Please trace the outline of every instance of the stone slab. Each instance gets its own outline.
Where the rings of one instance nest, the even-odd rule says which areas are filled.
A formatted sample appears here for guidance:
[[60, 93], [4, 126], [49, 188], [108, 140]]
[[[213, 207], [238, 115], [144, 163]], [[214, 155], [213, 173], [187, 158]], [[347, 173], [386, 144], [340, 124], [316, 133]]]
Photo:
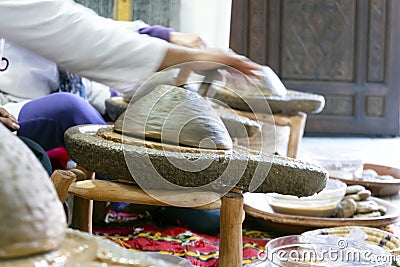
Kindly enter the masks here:
[[[253, 136], [261, 130], [261, 125], [256, 121], [243, 116], [237, 114], [231, 110], [220, 105], [212, 104], [212, 106], [219, 115], [221, 119], [226, 127], [232, 139], [233, 138], [245, 138]], [[109, 117], [112, 121], [116, 121], [121, 114], [128, 108], [128, 103], [121, 97], [112, 97], [105, 100], [106, 108], [106, 112]]]
[[[222, 89], [216, 91], [214, 98], [226, 104], [233, 109], [257, 113], [267, 111], [273, 114], [294, 114], [299, 112], [310, 113], [317, 113], [321, 112], [325, 104], [325, 98], [321, 95], [308, 93], [291, 90], [288, 90], [286, 96], [281, 96], [267, 95], [263, 96], [257, 95], [241, 95], [240, 97], [235, 93], [229, 90]], [[270, 106], [266, 108], [266, 102]]]
[[[68, 129], [65, 134], [66, 147], [72, 159], [79, 165], [89, 170], [94, 171], [110, 179], [135, 180], [127, 164], [126, 155], [129, 162], [134, 165], [134, 176], [142, 176], [150, 178], [148, 171], [148, 159], [154, 168], [160, 175], [173, 184], [185, 187], [197, 187], [211, 183], [227, 171], [233, 177], [239, 175], [238, 181], [230, 178], [224, 179], [220, 182], [220, 187], [234, 187], [240, 190], [256, 192], [274, 192], [302, 196], [308, 196], [320, 191], [325, 187], [328, 177], [327, 171], [321, 167], [295, 159], [273, 155], [261, 154], [245, 149], [237, 147], [232, 151], [222, 153], [211, 150], [207, 151], [192, 151], [192, 153], [171, 151], [127, 144], [105, 139], [97, 135], [99, 129], [108, 129], [112, 132], [112, 126], [106, 125], [80, 125]], [[196, 172], [185, 171], [172, 165], [171, 160], [182, 164], [188, 161], [204, 161], [210, 163], [206, 169]], [[158, 189], [157, 182], [151, 186]], [[218, 191], [219, 187], [214, 189]]]

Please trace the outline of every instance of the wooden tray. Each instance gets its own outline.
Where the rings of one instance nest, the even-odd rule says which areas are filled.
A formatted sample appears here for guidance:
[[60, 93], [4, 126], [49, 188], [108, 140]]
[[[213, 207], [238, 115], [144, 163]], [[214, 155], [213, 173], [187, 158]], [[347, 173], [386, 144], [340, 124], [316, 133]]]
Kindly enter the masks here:
[[387, 201], [373, 197], [370, 198], [387, 208], [387, 213], [383, 216], [372, 218], [327, 218], [291, 215], [282, 214], [274, 212], [268, 203], [265, 194], [259, 193], [244, 193], [244, 208], [246, 215], [250, 215], [252, 217], [251, 222], [257, 224], [260, 228], [280, 234], [299, 234], [314, 229], [339, 226], [355, 226], [378, 227], [382, 227], [397, 222], [400, 218], [400, 214], [397, 208]]
[[371, 164], [364, 164], [363, 168], [364, 170], [369, 169], [375, 170], [379, 175], [390, 175], [397, 179], [381, 181], [370, 181], [354, 180], [346, 179], [338, 177], [329, 177], [332, 178], [337, 179], [349, 185], [361, 185], [370, 190], [373, 196], [389, 196], [394, 195], [399, 193], [400, 187], [400, 169], [390, 167], [386, 166]]

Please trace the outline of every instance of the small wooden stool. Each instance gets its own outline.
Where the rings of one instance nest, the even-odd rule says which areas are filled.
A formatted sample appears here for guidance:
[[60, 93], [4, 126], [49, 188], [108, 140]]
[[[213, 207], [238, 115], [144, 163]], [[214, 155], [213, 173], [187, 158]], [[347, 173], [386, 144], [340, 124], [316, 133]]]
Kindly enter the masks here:
[[[72, 228], [78, 229], [92, 234], [93, 200], [98, 201], [131, 202], [129, 203], [162, 206], [169, 205], [159, 201], [151, 197], [137, 186], [132, 184], [100, 180], [94, 180], [94, 173], [78, 166], [78, 170], [68, 171], [55, 171], [51, 178], [61, 201], [65, 201], [68, 193], [74, 195], [74, 205], [72, 221]], [[196, 206], [196, 203], [204, 203], [203, 199], [218, 199], [217, 201], [194, 208], [207, 210], [220, 209], [220, 234], [219, 257], [219, 266], [234, 267], [242, 266], [243, 245], [242, 244], [242, 224], [244, 219], [243, 200], [243, 196], [241, 191], [233, 190], [221, 198], [216, 193], [208, 192], [200, 192], [182, 195], [177, 192], [160, 191], [159, 193], [184, 201], [183, 206]]]

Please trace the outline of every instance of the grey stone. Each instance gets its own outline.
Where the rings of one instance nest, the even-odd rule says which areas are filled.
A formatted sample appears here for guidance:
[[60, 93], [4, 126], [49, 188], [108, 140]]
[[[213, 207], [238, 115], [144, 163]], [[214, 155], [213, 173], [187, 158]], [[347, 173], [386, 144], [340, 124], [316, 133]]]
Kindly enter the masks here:
[[349, 185], [348, 187], [347, 185], [346, 191], [346, 195], [356, 194], [361, 191], [365, 190], [365, 187], [360, 185]]
[[[256, 121], [240, 115], [236, 114], [231, 110], [222, 106], [216, 104], [211, 105], [218, 114], [228, 131], [231, 138], [244, 138], [251, 137], [261, 130], [261, 125]], [[112, 97], [105, 100], [106, 109], [106, 113], [112, 121], [116, 121], [121, 114], [128, 108], [128, 103], [121, 97]]]
[[128, 135], [132, 135], [147, 139], [162, 140], [171, 144], [180, 144], [186, 146], [203, 148], [208, 149], [223, 149], [228, 150], [232, 149], [232, 140], [227, 129], [217, 113], [211, 106], [208, 101], [197, 93], [179, 87], [168, 85], [159, 85], [148, 93], [135, 101], [131, 101], [126, 111], [115, 121], [114, 130]]
[[105, 100], [106, 112], [106, 113], [111, 120], [112, 122], [116, 121], [121, 114], [128, 108], [128, 102], [124, 101], [122, 97], [112, 97]]
[[376, 211], [379, 211], [379, 205], [377, 202], [370, 200], [366, 200], [368, 201], [361, 201], [357, 202], [357, 213], [368, 213]]
[[382, 216], [386, 214], [387, 210], [387, 208], [385, 206], [379, 205], [379, 209], [378, 210], [381, 214]]
[[360, 201], [361, 199], [361, 197], [357, 194], [348, 194], [350, 195], [345, 195], [343, 199], [352, 199], [356, 201]]
[[[260, 96], [254, 95], [240, 95], [240, 97], [236, 94], [228, 90], [217, 90], [214, 98], [226, 104], [232, 108], [244, 111], [248, 111], [264, 113], [270, 110], [274, 114], [291, 114], [300, 112], [311, 113], [317, 113], [321, 112], [325, 104], [325, 98], [321, 95], [289, 90], [285, 96], [261, 95]], [[269, 108], [265, 107], [268, 102]]]
[[356, 194], [360, 196], [360, 200], [362, 200], [360, 201], [368, 199], [371, 195], [371, 191], [369, 190], [363, 190], [359, 192]]
[[335, 216], [337, 218], [352, 218], [355, 213], [357, 208], [357, 204], [355, 200], [351, 199], [344, 199], [346, 200], [342, 200], [337, 209]]
[[[265, 154], [259, 155], [253, 151], [243, 150], [239, 152], [235, 151], [231, 153], [204, 150], [200, 153], [181, 153], [124, 144], [99, 137], [97, 133], [99, 129], [112, 130], [112, 126], [104, 125], [80, 125], [68, 129], [65, 134], [65, 144], [71, 158], [79, 164], [89, 170], [94, 171], [112, 180], [118, 179], [134, 181], [136, 176], [142, 176], [152, 181], [152, 175], [148, 170], [149, 161], [153, 169], [171, 183], [185, 187], [193, 187], [202, 186], [213, 182], [225, 172], [232, 173], [232, 177], [226, 177], [220, 181], [220, 187], [234, 187], [244, 191], [265, 192], [274, 192], [299, 196], [308, 196], [320, 191], [325, 187], [328, 177], [328, 172], [322, 167], [295, 159]], [[172, 164], [171, 160], [181, 163], [190, 162], [208, 162], [209, 164], [206, 169], [195, 172], [187, 171], [177, 168]], [[159, 187], [156, 180], [151, 186], [155, 188]], [[128, 167], [127, 161], [135, 167]], [[239, 176], [236, 181], [233, 176]]]

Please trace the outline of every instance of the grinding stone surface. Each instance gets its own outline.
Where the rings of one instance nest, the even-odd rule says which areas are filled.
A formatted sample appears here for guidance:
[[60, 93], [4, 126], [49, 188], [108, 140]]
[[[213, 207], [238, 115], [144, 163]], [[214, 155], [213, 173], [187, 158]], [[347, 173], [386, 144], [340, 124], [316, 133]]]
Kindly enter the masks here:
[[179, 87], [167, 85], [159, 85], [151, 92], [137, 100], [130, 103], [127, 109], [117, 120], [114, 127], [116, 131], [131, 135], [138, 136], [142, 138], [160, 140], [175, 144], [212, 149], [232, 149], [232, 141], [227, 130], [219, 116], [206, 100], [197, 93]]
[[273, 114], [292, 114], [300, 112], [311, 113], [317, 113], [321, 112], [325, 104], [325, 98], [321, 95], [289, 90], [285, 96], [275, 96], [269, 95], [261, 96], [255, 95], [239, 96], [233, 92], [225, 89], [216, 91], [214, 98], [226, 104], [230, 107], [235, 109], [244, 111], [261, 112], [267, 110], [265, 102], [266, 100]]
[[[210, 104], [219, 115], [221, 119], [228, 131], [231, 138], [242, 138], [251, 137], [261, 130], [261, 125], [257, 122], [246, 117], [238, 115], [231, 110], [215, 103]], [[116, 121], [121, 114], [128, 108], [128, 102], [124, 101], [122, 97], [112, 97], [106, 100], [106, 112], [109, 117], [112, 121]], [[242, 130], [244, 126], [245, 131]]]
[[[235, 166], [247, 161], [247, 165], [238, 183], [230, 185], [228, 180], [224, 186], [232, 186], [248, 192], [255, 172], [258, 174], [257, 179], [261, 179], [261, 183], [254, 192], [274, 192], [302, 196], [311, 195], [322, 190], [326, 185], [328, 174], [326, 170], [318, 166], [290, 158], [268, 155], [255, 155], [247, 150], [235, 151], [229, 154], [201, 153], [180, 153], [147, 148], [133, 145], [125, 145], [121, 143], [103, 139], [96, 134], [100, 128], [109, 128], [112, 132], [112, 126], [100, 125], [80, 125], [68, 129], [65, 134], [66, 147], [72, 159], [79, 165], [96, 172], [110, 179], [119, 179], [133, 181], [124, 157], [124, 150], [137, 165], [139, 174], [142, 166], [146, 163], [146, 155], [150, 158], [153, 165], [164, 178], [177, 185], [188, 187], [197, 187], [214, 181], [225, 169], [231, 160]], [[183, 158], [191, 160], [211, 160], [211, 164], [204, 170], [196, 173], [183, 171], [173, 166], [164, 155], [177, 160]], [[263, 167], [271, 165], [271, 170], [267, 174]], [[154, 188], [157, 189], [157, 184], [153, 184]], [[261, 168], [256, 171], [257, 166], [261, 166]]]

